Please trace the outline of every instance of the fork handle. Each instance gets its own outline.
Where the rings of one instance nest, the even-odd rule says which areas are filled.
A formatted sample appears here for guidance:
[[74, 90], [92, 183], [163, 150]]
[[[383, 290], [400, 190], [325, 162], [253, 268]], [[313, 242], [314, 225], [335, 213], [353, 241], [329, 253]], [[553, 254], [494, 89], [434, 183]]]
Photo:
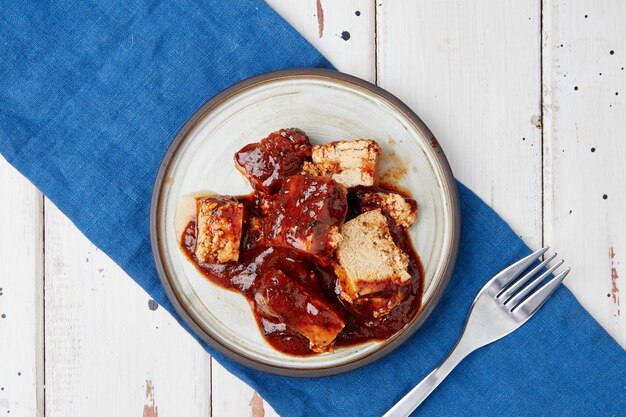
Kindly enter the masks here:
[[474, 350], [463, 343], [463, 339], [461, 339], [450, 353], [437, 368], [436, 368], [387, 412], [383, 417], [408, 417], [436, 388], [455, 367], [470, 353]]

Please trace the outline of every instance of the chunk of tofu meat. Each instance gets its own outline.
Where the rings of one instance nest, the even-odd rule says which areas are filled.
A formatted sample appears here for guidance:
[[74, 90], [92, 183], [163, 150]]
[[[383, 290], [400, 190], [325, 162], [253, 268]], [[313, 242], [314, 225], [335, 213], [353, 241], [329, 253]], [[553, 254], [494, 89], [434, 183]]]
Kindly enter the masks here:
[[373, 140], [364, 139], [349, 141], [338, 141], [312, 147], [312, 162], [305, 162], [302, 168], [307, 173], [329, 177], [348, 188], [359, 186], [376, 186], [378, 182], [378, 172], [379, 158], [382, 153], [380, 146]]
[[334, 270], [338, 278], [338, 284], [341, 298], [350, 303], [359, 310], [365, 307], [375, 318], [386, 314], [406, 297], [406, 288], [411, 282], [411, 277], [407, 270], [409, 261], [408, 256], [397, 247], [393, 240], [388, 227], [387, 218], [382, 214], [380, 208], [364, 213], [345, 223], [342, 232], [342, 239], [337, 249], [337, 259]]
[[340, 315], [330, 303], [281, 271], [273, 268], [262, 276], [260, 285], [255, 295], [255, 304], [262, 314], [277, 318], [288, 326], [308, 339], [310, 349], [316, 352], [328, 351], [332, 346], [333, 342], [339, 333], [345, 326], [345, 322]]
[[269, 193], [274, 191], [279, 187], [281, 179], [299, 172], [305, 159], [311, 157], [311, 145], [308, 137], [301, 129], [291, 128], [277, 131], [272, 133], [267, 137], [259, 142], [248, 144], [236, 153], [234, 158], [236, 168], [247, 178], [254, 189], [263, 193]]
[[197, 235], [195, 249], [195, 256], [200, 264], [220, 264], [238, 261], [244, 215], [244, 205], [227, 196], [211, 196], [202, 198], [196, 199]]
[[278, 192], [267, 201], [265, 210], [269, 213], [264, 225], [264, 237], [274, 246], [293, 251], [302, 256], [323, 266], [328, 266], [333, 257], [334, 252], [341, 238], [340, 228], [344, 221], [347, 210], [347, 192], [345, 188], [330, 178], [305, 175], [296, 175], [286, 179]]
[[353, 193], [352, 197], [360, 212], [370, 211], [379, 208], [386, 215], [394, 221], [397, 226], [407, 229], [417, 221], [417, 202], [412, 199], [405, 198], [399, 194], [391, 192], [375, 192], [359, 190]]

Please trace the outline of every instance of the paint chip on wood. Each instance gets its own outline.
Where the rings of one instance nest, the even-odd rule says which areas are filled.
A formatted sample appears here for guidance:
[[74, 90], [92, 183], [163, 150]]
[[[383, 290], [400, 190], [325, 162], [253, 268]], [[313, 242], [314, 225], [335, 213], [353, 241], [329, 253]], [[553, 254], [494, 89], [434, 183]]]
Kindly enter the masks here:
[[323, 38], [324, 26], [324, 13], [322, 5], [321, 0], [317, 0], [317, 14], [318, 30], [319, 38]]
[[151, 311], [155, 311], [158, 307], [159, 306], [157, 302], [153, 299], [149, 299], [148, 302], [148, 307]]
[[614, 257], [615, 259], [615, 252], [614, 247], [609, 247], [609, 258], [611, 262], [611, 293], [613, 303], [617, 305], [617, 315], [620, 315], [620, 306], [619, 289], [617, 283], [619, 278], [615, 264]]
[[343, 31], [340, 37], [345, 41], [347, 41], [349, 40], [351, 36], [349, 32], [347, 31]]
[[531, 124], [538, 129], [541, 129], [541, 123], [542, 125], [541, 118], [539, 115], [533, 115], [531, 118]]
[[146, 388], [145, 393], [146, 403], [143, 409], [143, 417], [158, 417], [158, 408], [156, 405], [154, 395], [154, 387], [151, 380], [146, 380]]
[[264, 417], [265, 415], [263, 400], [259, 395], [258, 393], [254, 392], [254, 393], [250, 401], [251, 411], [251, 416], [254, 417]]

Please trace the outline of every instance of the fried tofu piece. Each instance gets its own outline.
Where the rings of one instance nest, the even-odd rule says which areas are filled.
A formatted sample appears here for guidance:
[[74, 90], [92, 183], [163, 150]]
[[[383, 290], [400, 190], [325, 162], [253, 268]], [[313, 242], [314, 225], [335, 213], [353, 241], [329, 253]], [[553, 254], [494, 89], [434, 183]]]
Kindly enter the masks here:
[[236, 153], [234, 158], [236, 168], [247, 178], [254, 189], [263, 193], [270, 193], [275, 191], [280, 185], [282, 179], [291, 175], [298, 174], [305, 159], [311, 157], [311, 146], [308, 136], [301, 129], [292, 128], [275, 131], [259, 142], [248, 144]]
[[361, 212], [373, 210], [377, 208], [381, 209], [382, 213], [389, 217], [400, 227], [407, 229], [417, 221], [417, 202], [412, 199], [407, 199], [399, 194], [390, 192], [372, 192], [359, 190], [354, 193], [354, 197]]
[[244, 205], [231, 197], [223, 196], [212, 196], [196, 199], [197, 233], [195, 256], [200, 264], [220, 264], [238, 261], [240, 248], [244, 215]]
[[268, 200], [266, 209], [268, 214], [264, 221], [264, 235], [267, 241], [273, 246], [290, 250], [323, 266], [329, 265], [341, 237], [340, 229], [345, 219], [347, 211], [347, 192], [345, 188], [330, 178], [305, 175], [296, 175], [286, 179], [279, 191]]
[[312, 147], [312, 162], [305, 162], [302, 166], [302, 171], [314, 175], [328, 176], [348, 188], [359, 186], [376, 186], [378, 182], [378, 174], [379, 158], [382, 153], [380, 146], [374, 140], [363, 139], [350, 141], [338, 141]]
[[387, 218], [382, 214], [380, 209], [368, 211], [345, 223], [342, 230], [342, 239], [337, 249], [337, 260], [334, 266], [341, 298], [357, 307], [361, 307], [366, 304], [370, 306], [370, 312], [375, 318], [386, 314], [404, 299], [407, 293], [402, 288], [411, 284], [411, 277], [407, 270], [409, 261], [408, 256], [394, 243], [388, 227]]
[[306, 337], [309, 341], [309, 348], [316, 352], [324, 352], [330, 350], [335, 339], [345, 326], [345, 322], [333, 306], [321, 296], [317, 295], [310, 289], [306, 288], [300, 283], [276, 269], [272, 269], [262, 276], [259, 289], [255, 295], [255, 303], [258, 310], [268, 316], [276, 318], [289, 327]]

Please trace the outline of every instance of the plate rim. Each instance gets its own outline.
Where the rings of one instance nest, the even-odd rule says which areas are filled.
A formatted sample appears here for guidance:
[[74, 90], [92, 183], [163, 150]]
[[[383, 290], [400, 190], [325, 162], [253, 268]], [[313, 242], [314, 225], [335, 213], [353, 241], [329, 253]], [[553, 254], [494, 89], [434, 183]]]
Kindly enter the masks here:
[[[150, 205], [149, 220], [150, 241], [156, 272], [167, 296], [176, 311], [197, 337], [224, 356], [240, 364], [253, 369], [284, 376], [295, 377], [316, 377], [329, 376], [351, 371], [369, 364], [389, 354], [407, 340], [423, 325], [439, 302], [451, 278], [457, 258], [461, 227], [460, 206], [456, 184], [450, 165], [438, 141], [421, 119], [402, 101], [387, 91], [369, 82], [357, 77], [336, 71], [322, 68], [294, 68], [263, 73], [241, 81], [221, 91], [201, 105], [184, 123], [168, 147], [160, 163], [153, 187]], [[260, 84], [287, 78], [310, 78], [312, 77], [327, 79], [365, 89], [392, 105], [429, 140], [433, 155], [443, 171], [443, 185], [449, 196], [451, 205], [451, 237], [449, 243], [449, 254], [440, 273], [441, 277], [428, 304], [423, 307], [418, 315], [409, 325], [386, 341], [386, 343], [368, 355], [352, 361], [326, 367], [303, 369], [272, 365], [254, 359], [233, 350], [202, 328], [184, 306], [171, 284], [162, 259], [160, 249], [161, 240], [158, 234], [158, 219], [160, 195], [165, 184], [166, 174], [172, 160], [190, 132], [204, 116], [227, 99]]]

